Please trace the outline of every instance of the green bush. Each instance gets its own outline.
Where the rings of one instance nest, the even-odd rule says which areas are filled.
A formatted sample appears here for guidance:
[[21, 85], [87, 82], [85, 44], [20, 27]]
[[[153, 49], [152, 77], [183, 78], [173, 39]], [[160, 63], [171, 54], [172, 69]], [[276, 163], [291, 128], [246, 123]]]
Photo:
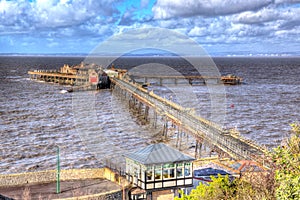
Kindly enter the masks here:
[[200, 183], [198, 187], [192, 190], [190, 195], [186, 195], [181, 191], [181, 198], [175, 196], [175, 200], [227, 200], [271, 200], [275, 199], [282, 200], [300, 200], [300, 124], [292, 124], [292, 135], [287, 140], [285, 145], [277, 147], [270, 155], [265, 155], [272, 158], [273, 163], [270, 164], [269, 176], [266, 176], [266, 180], [262, 186], [254, 182], [247, 182], [241, 179], [236, 179], [233, 181], [229, 180], [228, 176], [223, 177], [219, 175], [218, 178], [212, 177], [212, 182], [207, 185]]
[[275, 175], [276, 185], [276, 195], [277, 199], [287, 200], [290, 199], [295, 199], [300, 200], [300, 128], [299, 124], [292, 124], [292, 133], [291, 137], [287, 140], [285, 145], [278, 147], [274, 150], [273, 159], [275, 163], [276, 171]]
[[236, 179], [231, 182], [226, 174], [224, 177], [220, 175], [216, 178], [212, 176], [212, 182], [207, 185], [200, 183], [198, 187], [190, 192], [192, 193], [188, 195], [184, 195], [183, 191], [180, 191], [181, 197], [175, 197], [175, 200], [270, 200], [274, 199], [272, 195], [268, 193], [265, 188], [257, 187], [248, 182], [240, 179]]

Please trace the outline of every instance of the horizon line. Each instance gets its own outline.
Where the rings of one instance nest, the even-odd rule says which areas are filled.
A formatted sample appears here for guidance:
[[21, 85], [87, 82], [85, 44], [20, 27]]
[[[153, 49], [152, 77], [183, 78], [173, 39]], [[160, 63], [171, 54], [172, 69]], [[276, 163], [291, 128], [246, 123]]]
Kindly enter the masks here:
[[[123, 57], [178, 57], [182, 56], [187, 57], [208, 57], [206, 56], [215, 57], [300, 57], [300, 55], [296, 54], [288, 53], [273, 53], [245, 54], [228, 54], [200, 55], [179, 55], [167, 53], [165, 54], [152, 53], [148, 53], [142, 54], [144, 53], [136, 54], [132, 54], [128, 53], [130, 54], [125, 54], [121, 55]], [[76, 53], [0, 53], [0, 56], [34, 56], [39, 57], [39, 56], [43, 57], [47, 57], [54, 56], [54, 57], [59, 56], [69, 56], [80, 57], [93, 56], [114, 57], [118, 56], [119, 57], [121, 56], [120, 55], [108, 54], [100, 54]]]

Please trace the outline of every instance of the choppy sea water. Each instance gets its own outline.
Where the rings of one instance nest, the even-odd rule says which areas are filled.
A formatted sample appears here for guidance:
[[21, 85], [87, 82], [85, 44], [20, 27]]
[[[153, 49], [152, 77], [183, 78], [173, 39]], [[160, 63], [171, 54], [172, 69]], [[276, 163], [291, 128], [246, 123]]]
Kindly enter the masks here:
[[[17, 56], [9, 57], [1, 56], [0, 61], [0, 132], [1, 136], [0, 157], [0, 173], [11, 173], [50, 169], [54, 169], [56, 164], [56, 147], [60, 147], [62, 168], [100, 167], [106, 159], [119, 163], [126, 152], [132, 151], [158, 140], [158, 130], [149, 125], [143, 125], [138, 118], [127, 107], [120, 97], [113, 96], [111, 90], [79, 92], [61, 94], [60, 92], [65, 86], [40, 82], [30, 81], [27, 71], [31, 69], [58, 69], [65, 64], [79, 64], [85, 58], [75, 57], [21, 57]], [[237, 128], [243, 136], [269, 147], [274, 147], [280, 143], [282, 139], [288, 135], [290, 128], [289, 124], [300, 120], [300, 58], [283, 58], [272, 57], [268, 58], [215, 58], [214, 60], [221, 74], [234, 74], [242, 77], [244, 84], [235, 86], [225, 86], [226, 96], [226, 113], [224, 126]], [[173, 95], [175, 100], [177, 94], [184, 90], [194, 94], [197, 98], [197, 102], [192, 102], [191, 107], [195, 107], [198, 114], [204, 117], [210, 118], [211, 97], [206, 86], [196, 86], [184, 88], [179, 85], [174, 88], [157, 87], [153, 87], [156, 93], [167, 98]], [[144, 59], [128, 58], [117, 62], [117, 66], [128, 68], [142, 64]], [[176, 60], [168, 58], [146, 58], [155, 61], [159, 60], [169, 65], [181, 65]], [[193, 141], [190, 137], [187, 143], [187, 150], [192, 151]], [[187, 74], [192, 73], [187, 69], [181, 69]]]

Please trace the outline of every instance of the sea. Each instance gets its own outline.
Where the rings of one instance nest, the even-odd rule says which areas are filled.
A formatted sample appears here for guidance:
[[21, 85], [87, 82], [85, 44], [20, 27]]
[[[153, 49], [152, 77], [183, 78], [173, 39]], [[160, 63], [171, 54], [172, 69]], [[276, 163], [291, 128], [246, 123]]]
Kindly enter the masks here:
[[[55, 169], [59, 152], [60, 163], [62, 169], [78, 168], [91, 168], [100, 167], [109, 162], [117, 164], [124, 162], [124, 155], [150, 144], [161, 141], [160, 127], [153, 128], [153, 124], [142, 123], [138, 116], [128, 108], [128, 102], [108, 89], [96, 91], [82, 91], [70, 93], [63, 93], [69, 86], [30, 80], [27, 71], [38, 69], [60, 69], [64, 64], [75, 65], [85, 61], [85, 57], [75, 56], [8, 56], [2, 55], [0, 59], [0, 134], [1, 138], [0, 149], [0, 174], [6, 174]], [[235, 128], [243, 137], [253, 140], [259, 144], [265, 146], [271, 150], [281, 144], [282, 140], [290, 135], [290, 124], [300, 122], [300, 57], [214, 57], [213, 61], [218, 71], [221, 75], [233, 74], [243, 78], [243, 83], [239, 85], [222, 85], [223, 103], [222, 110], [219, 114], [223, 120], [221, 126], [225, 128]], [[179, 84], [170, 86], [161, 86], [153, 84], [150, 88], [155, 93], [167, 99], [178, 101], [182, 106], [192, 108], [198, 115], [216, 122], [211, 111], [213, 106], [212, 102], [214, 95], [207, 85], [184, 86]], [[173, 67], [182, 74], [189, 75], [195, 73], [189, 68], [182, 67], [181, 59], [170, 57], [124, 57], [114, 61], [115, 67], [124, 68], [129, 70], [147, 63], [146, 67], [151, 68], [151, 63], [161, 63], [165, 66]], [[195, 138], [186, 134], [184, 144], [181, 150], [189, 154], [193, 153], [195, 146]], [[175, 146], [176, 134], [175, 130], [166, 143]], [[108, 64], [112, 58], [102, 58]], [[181, 94], [185, 94], [185, 98], [179, 102]]]

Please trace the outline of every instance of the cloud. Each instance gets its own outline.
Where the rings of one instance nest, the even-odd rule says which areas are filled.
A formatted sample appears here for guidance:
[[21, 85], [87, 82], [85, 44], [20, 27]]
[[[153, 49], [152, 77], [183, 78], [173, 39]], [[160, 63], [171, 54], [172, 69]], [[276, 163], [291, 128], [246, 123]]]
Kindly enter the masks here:
[[3, 48], [0, 52], [15, 51], [21, 51], [40, 52], [38, 51], [51, 52], [60, 51], [67, 52], [67, 50], [80, 52], [89, 51], [95, 45], [114, 33], [114, 29], [116, 29], [116, 23], [119, 19], [120, 12], [116, 8], [116, 0], [105, 0], [101, 1], [95, 0], [75, 0], [71, 1], [65, 0], [39, 0], [29, 1], [25, 0], [11, 1], [0, 0], [0, 36], [8, 39], [3, 41]]
[[134, 16], [134, 11], [137, 9], [135, 8], [131, 8], [127, 10], [123, 13], [123, 14], [118, 25], [122, 25], [129, 26], [135, 23], [136, 21], [137, 23], [137, 21]]
[[294, 50], [299, 42], [300, 16], [300, 0], [173, 0], [138, 0], [134, 1], [106, 0], [23, 0], [10, 1], [0, 0], [0, 34], [1, 38], [2, 51], [17, 51], [23, 47], [23, 51], [37, 51], [43, 47], [43, 51], [79, 51], [88, 51], [100, 42], [104, 41], [112, 35], [125, 32], [133, 28], [141, 28], [158, 27], [170, 29], [186, 35], [198, 42], [219, 51], [217, 47], [236, 50], [235, 45], [242, 48], [249, 46], [249, 50], [264, 44], [271, 44], [289, 42], [289, 45], [294, 43]]
[[[248, 44], [247, 50], [248, 48], [251, 53], [251, 48], [261, 50], [266, 48], [268, 52], [276, 49], [276, 43], [281, 44], [286, 40], [297, 42], [300, 40], [295, 37], [300, 23], [299, 8], [296, 6], [270, 4], [270, 5], [258, 9], [238, 12], [233, 14], [213, 16], [192, 16], [181, 18], [180, 19], [178, 14], [174, 18], [161, 19], [157, 20], [160, 26], [177, 30], [188, 35], [189, 36], [200, 43], [209, 48], [213, 46], [218, 46], [226, 48], [229, 51], [235, 51], [235, 46], [238, 48], [243, 46], [244, 49]], [[213, 51], [218, 51], [215, 47]], [[288, 45], [292, 45], [291, 41]]]
[[37, 30], [48, 28], [55, 28], [73, 26], [82, 24], [100, 15], [109, 17], [114, 15], [119, 12], [112, 6], [113, 0], [99, 1], [95, 0], [87, 1], [82, 0], [72, 1], [60, 0], [62, 1], [50, 0], [38, 0], [30, 2], [31, 1], [5, 1], [1, 0], [0, 3], [0, 24], [4, 24], [7, 28], [16, 29], [17, 27], [25, 29], [32, 27]]
[[271, 4], [274, 0], [254, 0], [250, 1], [240, 0], [201, 0], [203, 1], [195, 0], [158, 0], [154, 7], [152, 9], [155, 19], [166, 19], [174, 17], [180, 17], [203, 16], [213, 16], [226, 15], [243, 12], [243, 11], [256, 10], [264, 7]]
[[273, 26], [274, 28], [281, 29], [286, 29], [290, 30], [300, 25], [300, 17], [298, 13], [300, 13], [300, 8], [296, 7], [277, 7], [273, 6], [271, 7], [262, 9], [258, 11], [254, 12], [244, 12], [240, 14], [234, 16], [234, 22], [237, 23], [247, 24], [251, 25], [255, 24], [259, 24], [262, 26]]
[[200, 37], [201, 36], [207, 35], [207, 28], [203, 27], [200, 27], [196, 26], [190, 30], [188, 35], [193, 37], [194, 36]]
[[264, 8], [256, 12], [250, 11], [244, 12], [238, 15], [235, 21], [236, 22], [242, 23], [245, 24], [257, 24], [272, 21], [277, 20], [280, 14], [277, 10], [274, 9]]
[[291, 4], [296, 3], [300, 3], [300, 0], [274, 0], [274, 3], [277, 4], [290, 3]]

